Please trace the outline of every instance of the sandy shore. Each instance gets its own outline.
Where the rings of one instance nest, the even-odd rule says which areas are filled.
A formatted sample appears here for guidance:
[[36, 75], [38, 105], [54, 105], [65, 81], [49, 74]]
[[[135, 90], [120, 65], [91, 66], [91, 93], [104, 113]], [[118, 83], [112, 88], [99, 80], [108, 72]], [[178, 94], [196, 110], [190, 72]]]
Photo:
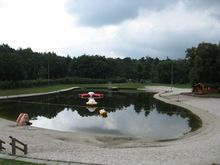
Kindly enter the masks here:
[[[91, 164], [122, 164], [126, 165], [131, 164], [143, 164], [156, 165], [160, 164], [169, 165], [205, 165], [215, 163], [220, 163], [220, 99], [208, 98], [200, 98], [182, 95], [178, 94], [182, 92], [189, 92], [189, 89], [179, 89], [173, 88], [171, 93], [170, 88], [164, 87], [146, 87], [145, 91], [156, 91], [161, 93], [156, 94], [155, 97], [163, 101], [187, 108], [200, 117], [203, 121], [203, 127], [195, 132], [187, 135], [183, 138], [175, 141], [159, 142], [149, 142], [144, 139], [134, 139], [126, 137], [115, 137], [107, 135], [84, 134], [63, 132], [49, 130], [26, 126], [27, 127], [16, 127], [14, 122], [3, 119], [0, 118], [0, 139], [6, 141], [5, 148], [6, 146], [6, 151], [0, 151], [1, 154], [6, 154], [11, 153], [10, 141], [9, 136], [12, 136], [28, 144], [28, 153], [27, 157], [44, 159], [86, 163]], [[21, 156], [23, 154], [18, 152]]]

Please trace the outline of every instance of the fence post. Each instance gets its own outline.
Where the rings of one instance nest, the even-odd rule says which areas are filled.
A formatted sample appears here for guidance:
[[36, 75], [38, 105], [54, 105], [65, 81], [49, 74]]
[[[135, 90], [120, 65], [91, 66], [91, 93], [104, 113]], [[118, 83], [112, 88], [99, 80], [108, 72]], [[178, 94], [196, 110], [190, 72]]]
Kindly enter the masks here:
[[[14, 138], [11, 136], [8, 137], [12, 139], [12, 142], [10, 144], [12, 147], [12, 154], [15, 155], [16, 153], [16, 148], [23, 152], [24, 152], [25, 156], [27, 153], [27, 144], [25, 144], [15, 138]], [[22, 148], [18, 146], [16, 146], [16, 142], [23, 146], [23, 148]]]
[[16, 153], [15, 139], [15, 138], [12, 137], [12, 144], [11, 142], [12, 150], [12, 154], [15, 155]]
[[5, 142], [0, 139], [0, 151], [5, 150], [5, 149], [2, 144], [5, 144]]
[[27, 144], [25, 144], [24, 147], [24, 154], [27, 155]]

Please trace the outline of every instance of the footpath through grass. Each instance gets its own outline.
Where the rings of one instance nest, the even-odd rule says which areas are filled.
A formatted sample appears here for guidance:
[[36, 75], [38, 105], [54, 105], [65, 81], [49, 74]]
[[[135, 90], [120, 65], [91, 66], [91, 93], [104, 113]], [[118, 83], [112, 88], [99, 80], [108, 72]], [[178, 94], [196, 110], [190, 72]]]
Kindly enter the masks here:
[[[47, 86], [37, 87], [28, 88], [10, 89], [0, 89], [0, 96], [6, 96], [23, 94], [40, 93], [49, 92], [64, 89], [72, 87], [91, 88], [108, 88], [109, 86], [109, 84], [105, 83], [107, 84], [64, 84]], [[170, 84], [166, 84], [150, 83], [114, 83], [116, 84], [111, 84], [112, 87], [117, 87], [123, 89], [134, 89], [143, 88], [146, 86], [151, 86], [149, 85], [156, 86], [170, 86]], [[175, 84], [174, 87], [185, 88], [190, 88], [190, 85], [188, 84]]]
[[43, 164], [38, 164], [27, 162], [20, 161], [14, 160], [4, 159], [0, 158], [0, 165], [45, 165]]

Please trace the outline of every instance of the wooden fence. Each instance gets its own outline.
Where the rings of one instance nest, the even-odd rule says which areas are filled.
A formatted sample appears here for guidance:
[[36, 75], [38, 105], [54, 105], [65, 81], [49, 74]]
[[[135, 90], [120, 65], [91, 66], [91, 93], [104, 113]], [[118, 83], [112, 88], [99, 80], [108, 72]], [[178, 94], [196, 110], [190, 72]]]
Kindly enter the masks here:
[[4, 149], [3, 144], [5, 144], [5, 142], [0, 139], [0, 151], [1, 151], [5, 150], [5, 147]]
[[[22, 142], [17, 139], [12, 137], [13, 136], [9, 136], [10, 139], [11, 137], [12, 142], [10, 144], [12, 147], [12, 154], [15, 155], [16, 153], [16, 149], [18, 149], [23, 152], [24, 152], [25, 156], [27, 153], [27, 144], [22, 143]], [[24, 147], [22, 148], [20, 147], [15, 144], [17, 143], [21, 145], [20, 146]]]

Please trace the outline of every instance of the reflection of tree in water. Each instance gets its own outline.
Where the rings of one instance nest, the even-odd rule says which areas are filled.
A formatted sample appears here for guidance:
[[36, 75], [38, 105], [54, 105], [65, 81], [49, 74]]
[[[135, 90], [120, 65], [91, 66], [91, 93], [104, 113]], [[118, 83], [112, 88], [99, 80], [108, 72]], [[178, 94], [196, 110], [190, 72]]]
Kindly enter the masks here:
[[1, 106], [2, 110], [0, 111], [0, 115], [10, 120], [16, 120], [19, 114], [23, 112], [28, 113], [30, 118], [38, 116], [44, 116], [50, 118], [51, 118], [57, 115], [57, 113], [58, 113], [64, 109], [62, 106], [56, 106], [44, 104], [33, 104], [22, 102], [18, 102], [14, 101], [6, 102], [2, 101], [4, 102], [1, 102]]
[[148, 95], [141, 93], [143, 94], [138, 94], [137, 92], [133, 105], [134, 103], [134, 109], [138, 114], [142, 111], [145, 111], [145, 116], [149, 116], [148, 115], [153, 108], [154, 108], [154, 104], [152, 99], [152, 95], [148, 94]]
[[195, 115], [184, 109], [168, 104], [166, 104], [157, 100], [153, 99], [152, 94], [141, 92], [115, 92], [109, 93], [105, 91], [101, 91], [100, 93], [104, 93], [105, 95], [104, 99], [97, 100], [98, 104], [95, 111], [91, 112], [85, 107], [87, 99], [82, 99], [78, 97], [78, 94], [83, 92], [76, 90], [78, 91], [73, 91], [66, 94], [58, 94], [51, 96], [38, 97], [26, 98], [19, 101], [23, 102], [10, 102], [4, 101], [0, 102], [0, 116], [11, 120], [15, 120], [20, 113], [24, 112], [28, 113], [30, 117], [44, 116], [48, 118], [52, 118], [56, 116], [60, 112], [67, 108], [77, 112], [81, 117], [98, 116], [99, 114], [99, 110], [103, 108], [110, 113], [113, 112], [123, 110], [130, 106], [134, 105], [134, 111], [138, 114], [143, 111], [145, 113], [145, 117], [149, 115], [151, 111], [156, 109], [158, 113], [167, 115], [171, 116], [175, 115], [180, 116], [183, 118], [187, 118], [189, 122], [188, 123], [189, 127], [195, 130], [201, 126], [201, 120]]
[[103, 99], [97, 100], [98, 104], [97, 108], [94, 112], [90, 112], [85, 106], [88, 99], [82, 99], [78, 97], [78, 94], [83, 92], [78, 90], [77, 91], [73, 91], [66, 94], [58, 94], [46, 96], [37, 97], [33, 97], [21, 99], [16, 102], [16, 100], [12, 100], [12, 102], [5, 102], [3, 106], [6, 111], [1, 111], [0, 114], [1, 115], [14, 120], [21, 112], [25, 112], [29, 114], [30, 117], [40, 116], [44, 116], [50, 118], [54, 117], [65, 108], [69, 108], [73, 111], [77, 111], [80, 116], [86, 117], [95, 115], [98, 116], [98, 111], [102, 108], [109, 112], [114, 112], [118, 110], [123, 110], [132, 105], [134, 105], [134, 110], [138, 113], [144, 110], [147, 117], [149, 111], [153, 105], [152, 98], [149, 93], [131, 92], [113, 92], [110, 94], [105, 91], [100, 91], [106, 95]]
[[177, 106], [175, 106], [171, 104], [167, 104], [157, 100], [155, 100], [156, 110], [159, 112], [157, 113], [165, 114], [170, 116], [177, 115], [175, 116], [180, 116], [181, 118], [188, 119], [188, 126], [193, 129], [190, 131], [194, 131], [201, 127], [202, 123], [201, 119], [197, 116], [188, 110], [182, 108]]

